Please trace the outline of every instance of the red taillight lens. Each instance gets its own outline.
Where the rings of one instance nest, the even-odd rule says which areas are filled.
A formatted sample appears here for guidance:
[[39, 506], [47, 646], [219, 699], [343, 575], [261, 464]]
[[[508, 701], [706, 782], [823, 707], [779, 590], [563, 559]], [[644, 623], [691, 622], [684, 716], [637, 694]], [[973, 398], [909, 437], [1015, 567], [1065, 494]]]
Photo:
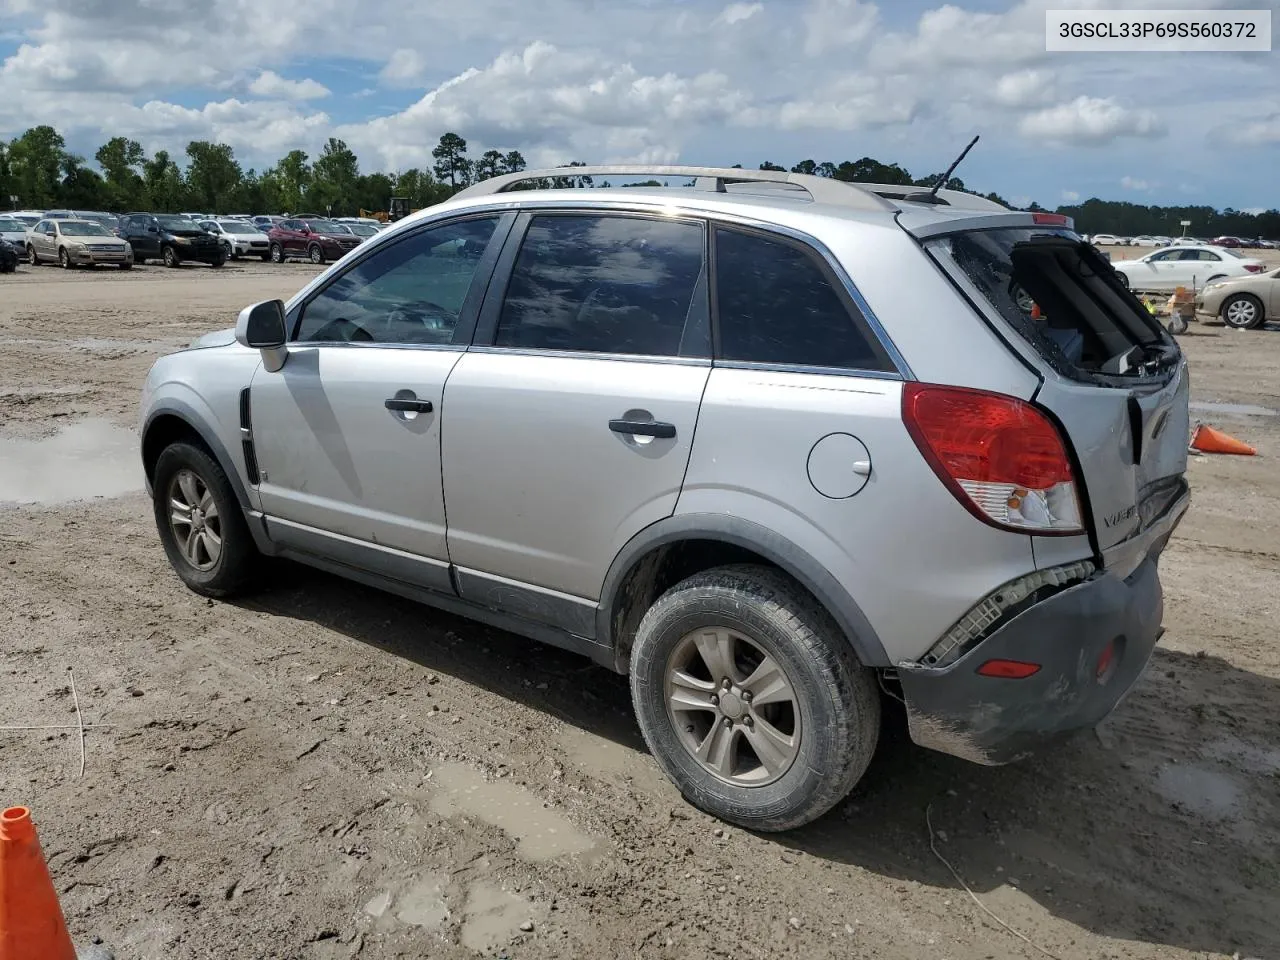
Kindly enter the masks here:
[[1245, 269], [1250, 273], [1261, 273], [1264, 269], [1264, 265], [1260, 264], [1245, 264]]
[[998, 527], [1039, 534], [1072, 534], [1083, 532], [1076, 480], [1066, 448], [1056, 427], [1037, 407], [1016, 398], [972, 389], [908, 382], [903, 389], [903, 420], [926, 460], [961, 503], [982, 520]]
[[985, 662], [977, 669], [977, 673], [983, 676], [1007, 679], [1022, 679], [1032, 676], [1041, 669], [1041, 665], [1033, 663], [1002, 659], [993, 659]]
[[1041, 225], [1050, 225], [1065, 226], [1069, 224], [1069, 218], [1065, 215], [1051, 213], [1037, 212], [1032, 214], [1033, 223]]

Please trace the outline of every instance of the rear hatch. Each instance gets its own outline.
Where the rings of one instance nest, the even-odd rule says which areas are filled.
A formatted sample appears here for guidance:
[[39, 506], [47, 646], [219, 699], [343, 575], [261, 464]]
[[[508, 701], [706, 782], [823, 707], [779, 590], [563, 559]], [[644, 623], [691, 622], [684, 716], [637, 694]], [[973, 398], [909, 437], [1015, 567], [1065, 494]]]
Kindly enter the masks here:
[[1170, 513], [1183, 507], [1189, 428], [1187, 368], [1176, 342], [1123, 285], [1105, 258], [1063, 225], [1025, 225], [1033, 216], [1021, 215], [1022, 224], [944, 232], [923, 240], [927, 250], [1008, 344], [1040, 371], [1042, 382], [1034, 401], [1057, 418], [1070, 441], [1082, 475], [1095, 544], [1105, 564], [1125, 576], [1170, 532]]

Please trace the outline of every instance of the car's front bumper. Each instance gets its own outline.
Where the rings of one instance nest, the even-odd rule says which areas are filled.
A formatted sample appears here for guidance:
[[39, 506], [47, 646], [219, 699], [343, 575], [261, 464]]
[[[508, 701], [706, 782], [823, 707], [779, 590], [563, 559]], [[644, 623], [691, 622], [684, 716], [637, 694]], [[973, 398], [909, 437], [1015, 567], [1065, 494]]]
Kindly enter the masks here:
[[73, 263], [91, 265], [133, 263], [134, 258], [130, 248], [122, 251], [97, 251], [87, 250], [69, 251], [69, 256]]
[[[937, 668], [918, 663], [899, 664], [898, 670], [912, 738], [917, 744], [992, 766], [1015, 761], [1063, 735], [1095, 726], [1115, 708], [1141, 675], [1162, 632], [1163, 598], [1157, 559], [1188, 506], [1186, 493], [1137, 538], [1143, 551], [1139, 558], [1117, 557], [1086, 581], [1068, 588], [1024, 610], [953, 663]], [[1039, 671], [1020, 680], [979, 675], [978, 669], [992, 659], [1040, 665]]]

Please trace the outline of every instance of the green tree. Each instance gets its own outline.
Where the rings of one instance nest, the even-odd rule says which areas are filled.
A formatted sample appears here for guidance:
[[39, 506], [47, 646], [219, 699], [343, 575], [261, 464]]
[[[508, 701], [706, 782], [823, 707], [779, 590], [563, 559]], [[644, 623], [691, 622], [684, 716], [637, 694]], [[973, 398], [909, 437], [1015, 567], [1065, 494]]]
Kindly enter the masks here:
[[144, 191], [144, 184], [140, 171], [145, 160], [145, 154], [140, 142], [117, 135], [97, 149], [95, 157], [104, 174], [107, 191], [107, 205], [113, 210], [126, 210], [140, 206]]
[[474, 177], [478, 181], [497, 176], [504, 171], [504, 159], [501, 152], [492, 149], [485, 152], [480, 158], [476, 160], [473, 167]]
[[440, 139], [439, 144], [432, 150], [432, 155], [435, 160], [434, 171], [437, 178], [442, 182], [447, 180], [452, 189], [456, 190], [468, 183], [472, 166], [466, 156], [467, 144], [465, 140], [455, 133], [447, 132]]
[[818, 175], [818, 169], [819, 165], [812, 159], [808, 159], [800, 162], [791, 168], [791, 172], [809, 175]]
[[357, 156], [344, 141], [330, 137], [312, 166], [312, 178], [306, 201], [308, 207], [326, 211], [336, 216], [351, 215], [356, 213], [355, 190], [359, 174], [359, 165]]
[[275, 169], [278, 178], [279, 192], [277, 200], [280, 210], [292, 213], [301, 213], [307, 188], [311, 184], [312, 173], [306, 152], [295, 149], [280, 160]]
[[145, 188], [146, 206], [158, 212], [175, 212], [185, 206], [185, 190], [180, 171], [166, 150], [159, 150], [152, 158], [143, 164], [143, 176]]
[[759, 170], [785, 172], [787, 168], [769, 161], [764, 161], [759, 166]]
[[834, 178], [848, 182], [864, 182], [897, 185], [912, 185], [913, 181], [909, 172], [897, 164], [886, 164], [869, 157], [863, 157], [855, 161], [844, 161], [837, 165], [833, 174]]
[[62, 161], [65, 154], [65, 140], [52, 126], [41, 125], [29, 129], [10, 143], [8, 153], [11, 179], [14, 185], [14, 193], [20, 197], [20, 205], [36, 208], [52, 207], [58, 201], [62, 176]]
[[9, 145], [4, 141], [0, 141], [0, 209], [11, 209], [12, 202], [9, 197], [15, 196], [16, 186], [12, 179], [9, 157]]
[[380, 172], [360, 176], [357, 180], [354, 193], [357, 211], [361, 209], [374, 212], [387, 210], [394, 188], [394, 179], [390, 175]]
[[106, 183], [97, 172], [84, 166], [83, 158], [73, 154], [64, 153], [60, 167], [62, 175], [59, 193], [61, 204], [74, 209], [100, 209], [107, 205], [109, 193]]
[[503, 157], [502, 168], [502, 173], [512, 173], [521, 172], [525, 170], [527, 166], [525, 159], [520, 151], [516, 150], [511, 150]]
[[239, 184], [243, 174], [230, 145], [205, 141], [191, 141], [185, 150], [190, 161], [187, 169], [186, 180], [192, 202], [209, 213], [226, 213], [233, 194]]

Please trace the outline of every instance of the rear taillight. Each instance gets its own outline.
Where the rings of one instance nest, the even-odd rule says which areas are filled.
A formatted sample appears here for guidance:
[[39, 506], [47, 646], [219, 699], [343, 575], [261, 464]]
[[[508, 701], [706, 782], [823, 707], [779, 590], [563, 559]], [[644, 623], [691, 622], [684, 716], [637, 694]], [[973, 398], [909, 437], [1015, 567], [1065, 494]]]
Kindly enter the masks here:
[[1260, 273], [1265, 269], [1263, 264], [1257, 263], [1244, 264], [1244, 269], [1250, 273]]
[[981, 520], [997, 527], [1038, 535], [1066, 535], [1084, 532], [1076, 478], [1062, 438], [1055, 424], [1036, 407], [1017, 398], [972, 389], [908, 382], [903, 387], [903, 420], [921, 452], [942, 481], [965, 507]]
[[1037, 212], [1032, 214], [1033, 223], [1040, 225], [1051, 225], [1066, 226], [1070, 225], [1070, 220], [1066, 215], [1041, 212]]

